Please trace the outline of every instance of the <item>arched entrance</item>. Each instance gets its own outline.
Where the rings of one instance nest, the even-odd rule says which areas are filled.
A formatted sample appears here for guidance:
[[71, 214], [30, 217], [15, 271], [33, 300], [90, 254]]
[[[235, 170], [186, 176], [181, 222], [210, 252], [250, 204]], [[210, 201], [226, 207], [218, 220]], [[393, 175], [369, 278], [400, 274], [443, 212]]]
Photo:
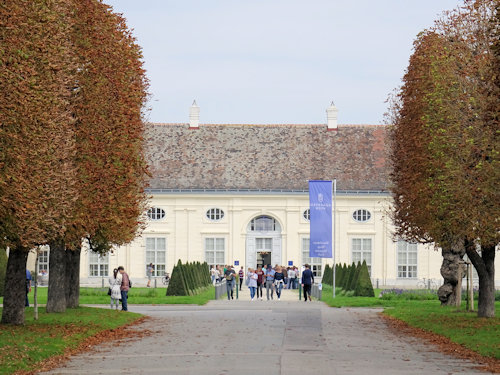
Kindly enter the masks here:
[[270, 264], [274, 265], [277, 264], [281, 264], [282, 241], [281, 240], [281, 227], [277, 220], [270, 216], [262, 215], [251, 220], [247, 227], [246, 248], [246, 266], [254, 268], [258, 267], [259, 265]]

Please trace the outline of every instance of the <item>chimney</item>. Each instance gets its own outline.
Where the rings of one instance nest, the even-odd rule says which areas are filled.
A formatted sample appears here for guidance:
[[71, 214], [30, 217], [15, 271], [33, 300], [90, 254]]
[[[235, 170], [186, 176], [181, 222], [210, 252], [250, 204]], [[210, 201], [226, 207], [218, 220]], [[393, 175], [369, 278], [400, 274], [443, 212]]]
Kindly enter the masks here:
[[338, 110], [334, 104], [333, 100], [330, 106], [326, 109], [327, 117], [327, 126], [328, 130], [337, 130], [338, 128], [337, 118], [338, 114]]
[[200, 110], [199, 105], [198, 107], [195, 100], [194, 100], [189, 112], [189, 127], [192, 128], [199, 128], [199, 116]]

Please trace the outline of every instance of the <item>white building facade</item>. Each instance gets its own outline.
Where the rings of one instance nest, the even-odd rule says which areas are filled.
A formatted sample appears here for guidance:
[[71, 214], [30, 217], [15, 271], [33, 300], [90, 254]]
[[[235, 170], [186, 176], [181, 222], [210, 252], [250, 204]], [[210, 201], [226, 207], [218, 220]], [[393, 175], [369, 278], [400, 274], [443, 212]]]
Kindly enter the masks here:
[[[148, 124], [146, 132], [146, 152], [152, 176], [148, 190], [151, 196], [146, 229], [131, 244], [117, 248], [104, 257], [83, 250], [81, 258], [81, 285], [103, 285], [115, 267], [124, 266], [136, 285], [146, 285], [146, 265], [155, 264], [155, 277], [159, 279], [180, 260], [206, 262], [211, 265], [232, 265], [245, 268], [265, 264], [302, 267], [305, 263], [310, 263], [316, 276], [321, 277], [326, 263], [333, 265], [334, 259], [309, 259], [309, 213], [308, 180], [337, 180], [338, 191], [336, 208], [335, 263], [350, 263], [366, 260], [374, 286], [412, 288], [430, 285], [437, 288], [441, 283], [440, 268], [442, 260], [441, 253], [432, 247], [399, 241], [393, 237], [394, 229], [390, 218], [389, 169], [387, 160], [386, 127], [382, 125], [337, 125], [337, 110], [333, 104], [327, 108], [327, 124], [199, 124], [200, 108], [193, 102], [188, 124]], [[496, 257], [496, 282], [500, 287], [500, 259]], [[45, 252], [40, 259], [40, 268], [48, 268], [48, 256]]]

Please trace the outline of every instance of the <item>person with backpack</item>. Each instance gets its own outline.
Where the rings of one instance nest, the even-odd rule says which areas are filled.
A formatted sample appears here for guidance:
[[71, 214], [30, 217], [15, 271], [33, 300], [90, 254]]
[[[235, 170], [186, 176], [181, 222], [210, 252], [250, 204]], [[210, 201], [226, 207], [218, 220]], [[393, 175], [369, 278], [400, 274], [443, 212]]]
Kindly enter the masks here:
[[128, 296], [128, 292], [131, 286], [130, 280], [128, 275], [124, 270], [124, 266], [119, 266], [118, 270], [122, 277], [122, 280], [120, 288], [121, 293], [122, 307], [122, 311], [128, 311], [128, 302], [127, 304]]
[[242, 285], [245, 274], [244, 276], [244, 270], [242, 265], [238, 273], [239, 279], [239, 288], [240, 292], [242, 289]]
[[275, 271], [274, 278], [274, 284], [276, 291], [278, 301], [280, 300], [281, 294], [284, 284], [284, 274], [282, 271], [282, 267], [278, 266], [277, 266]]
[[226, 285], [228, 300], [234, 299], [234, 290], [236, 275], [235, 271], [230, 267], [232, 266], [227, 266], [225, 273]]
[[310, 268], [310, 265], [306, 263], [304, 271], [302, 273], [302, 284], [304, 295], [304, 301], [307, 302], [308, 297], [310, 302], [311, 300], [311, 287], [314, 282], [314, 276]]

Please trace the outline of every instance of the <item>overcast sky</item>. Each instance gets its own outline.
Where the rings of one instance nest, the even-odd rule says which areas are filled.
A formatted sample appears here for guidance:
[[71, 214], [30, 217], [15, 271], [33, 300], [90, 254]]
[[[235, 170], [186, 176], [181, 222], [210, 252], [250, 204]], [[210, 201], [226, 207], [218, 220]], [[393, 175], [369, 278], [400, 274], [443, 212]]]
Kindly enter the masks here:
[[187, 122], [189, 106], [195, 98], [200, 108], [201, 123], [326, 123], [325, 109], [333, 99], [339, 110], [339, 124], [380, 124], [386, 109], [385, 100], [394, 87], [398, 86], [408, 62], [415, 36], [425, 28], [430, 26], [443, 10], [452, 9], [461, 3], [457, 0], [192, 0], [104, 0], [118, 12], [123, 13], [144, 51], [145, 64], [151, 84], [150, 120], [156, 122]]

